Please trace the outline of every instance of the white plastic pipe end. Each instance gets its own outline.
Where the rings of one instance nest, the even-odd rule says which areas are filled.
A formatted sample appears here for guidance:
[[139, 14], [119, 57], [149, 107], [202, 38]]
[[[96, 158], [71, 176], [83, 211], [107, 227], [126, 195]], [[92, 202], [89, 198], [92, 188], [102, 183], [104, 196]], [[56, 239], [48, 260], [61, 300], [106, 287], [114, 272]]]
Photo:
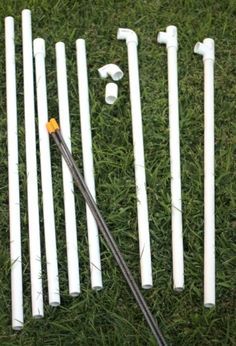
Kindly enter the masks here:
[[157, 37], [157, 42], [161, 44], [166, 44], [167, 49], [168, 48], [173, 47], [177, 49], [178, 48], [177, 33], [177, 27], [172, 25], [166, 28], [166, 32], [159, 32], [158, 36]]
[[133, 42], [137, 44], [138, 46], [138, 39], [137, 35], [133, 30], [125, 28], [119, 28], [117, 34], [117, 39], [120, 40], [126, 40], [127, 45], [128, 43]]
[[10, 16], [6, 17], [5, 18], [5, 36], [14, 41], [15, 36], [14, 29], [14, 18]]
[[80, 38], [76, 40], [76, 47], [78, 50], [81, 49], [85, 49], [85, 40]]
[[31, 11], [28, 9], [23, 9], [22, 12], [22, 17], [23, 15], [27, 16], [31, 16]]
[[38, 54], [42, 54], [45, 59], [46, 54], [45, 47], [45, 40], [41, 38], [36, 38], [35, 40], [34, 38], [33, 44], [34, 52], [34, 56], [36, 56]]
[[204, 307], [207, 308], [214, 308], [215, 307], [215, 303], [214, 302], [212, 303], [204, 303]]
[[105, 79], [106, 78], [109, 76], [115, 81], [122, 79], [123, 75], [123, 73], [121, 69], [117, 65], [113, 64], [108, 64], [98, 69], [98, 72], [101, 78]]
[[65, 46], [64, 42], [62, 42], [60, 41], [56, 43], [55, 46], [57, 49], [64, 49], [65, 47]]
[[210, 38], [207, 38], [203, 40], [203, 43], [199, 42], [198, 41], [194, 47], [194, 53], [199, 54], [203, 56], [203, 61], [207, 60], [211, 60], [214, 61], [215, 59], [215, 53], [214, 40]]
[[8, 16], [6, 17], [5, 18], [5, 22], [6, 24], [14, 26], [14, 18], [12, 16]]
[[117, 100], [118, 94], [118, 88], [117, 84], [113, 83], [109, 83], [106, 85], [105, 94], [105, 99], [106, 103], [112, 105], [110, 104], [115, 104], [113, 103]]

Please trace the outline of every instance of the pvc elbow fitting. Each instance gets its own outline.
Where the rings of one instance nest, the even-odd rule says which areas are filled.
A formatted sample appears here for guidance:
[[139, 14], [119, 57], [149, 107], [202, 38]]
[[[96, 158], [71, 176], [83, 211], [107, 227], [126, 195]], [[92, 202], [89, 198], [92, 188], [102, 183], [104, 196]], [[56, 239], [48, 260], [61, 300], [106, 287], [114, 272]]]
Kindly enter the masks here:
[[157, 42], [162, 44], [166, 44], [166, 46], [167, 48], [174, 47], [177, 49], [178, 49], [177, 34], [177, 27], [171, 25], [166, 28], [166, 32], [159, 32], [158, 36], [157, 37]]
[[137, 35], [133, 30], [125, 28], [119, 28], [117, 34], [117, 39], [120, 40], [126, 40], [126, 42], [127, 44], [131, 42], [137, 43], [135, 44], [138, 45], [138, 39]]
[[111, 105], [112, 104], [117, 100], [118, 94], [118, 88], [117, 84], [113, 83], [108, 83], [106, 86], [105, 95], [105, 99], [106, 103]]
[[122, 79], [123, 75], [123, 73], [121, 69], [117, 65], [113, 64], [108, 64], [98, 69], [98, 70], [100, 77], [104, 79], [108, 77], [109, 76], [115, 81]]
[[45, 43], [44, 39], [40, 38], [36, 38], [35, 40], [34, 38], [33, 44], [34, 52], [34, 56], [36, 56], [38, 54], [42, 54], [45, 59], [46, 54], [45, 47]]
[[203, 56], [203, 61], [207, 60], [211, 60], [214, 61], [215, 59], [215, 53], [214, 40], [210, 38], [207, 38], [203, 40], [203, 43], [199, 42], [197, 42], [194, 48], [194, 53], [199, 54]]

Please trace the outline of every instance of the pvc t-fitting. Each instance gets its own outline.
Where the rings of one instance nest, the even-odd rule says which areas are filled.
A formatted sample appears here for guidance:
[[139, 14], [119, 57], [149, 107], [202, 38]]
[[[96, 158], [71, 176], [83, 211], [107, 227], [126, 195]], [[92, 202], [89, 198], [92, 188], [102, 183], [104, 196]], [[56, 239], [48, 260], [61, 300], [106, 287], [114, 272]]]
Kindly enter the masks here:
[[98, 69], [98, 72], [101, 78], [105, 79], [106, 78], [109, 76], [115, 81], [122, 79], [123, 75], [123, 73], [121, 69], [117, 65], [113, 64], [108, 64]]
[[199, 54], [203, 56], [203, 61], [208, 60], [212, 60], [214, 63], [215, 59], [215, 53], [214, 40], [210, 38], [207, 38], [203, 40], [203, 43], [199, 42], [197, 42], [194, 48], [194, 53]]
[[36, 38], [35, 40], [34, 38], [33, 44], [34, 52], [34, 56], [36, 56], [38, 54], [42, 54], [45, 59], [46, 54], [45, 47], [45, 40], [41, 38]]
[[126, 40], [126, 44], [128, 44], [131, 42], [137, 43], [135, 44], [138, 45], [138, 39], [137, 35], [133, 30], [125, 28], [119, 28], [117, 34], [117, 39], [120, 40]]
[[176, 47], [174, 48], [178, 49], [177, 34], [177, 27], [171, 25], [166, 28], [166, 32], [159, 32], [158, 36], [157, 37], [157, 42], [162, 44], [166, 44], [167, 49], [171, 47]]

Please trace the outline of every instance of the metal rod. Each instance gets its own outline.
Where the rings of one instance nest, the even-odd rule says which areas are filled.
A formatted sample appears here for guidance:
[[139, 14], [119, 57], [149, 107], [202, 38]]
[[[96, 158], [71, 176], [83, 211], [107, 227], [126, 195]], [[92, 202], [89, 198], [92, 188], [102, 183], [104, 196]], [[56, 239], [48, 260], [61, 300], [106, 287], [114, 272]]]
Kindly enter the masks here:
[[59, 126], [54, 132], [50, 132], [53, 138], [69, 168], [74, 178], [76, 184], [80, 190], [88, 205], [93, 215], [104, 238], [124, 276], [135, 298], [137, 303], [141, 310], [156, 340], [159, 345], [167, 345], [165, 340], [160, 330], [154, 317], [148, 307], [146, 302], [133, 277], [117, 245], [96, 204], [75, 162], [68, 148], [60, 131]]

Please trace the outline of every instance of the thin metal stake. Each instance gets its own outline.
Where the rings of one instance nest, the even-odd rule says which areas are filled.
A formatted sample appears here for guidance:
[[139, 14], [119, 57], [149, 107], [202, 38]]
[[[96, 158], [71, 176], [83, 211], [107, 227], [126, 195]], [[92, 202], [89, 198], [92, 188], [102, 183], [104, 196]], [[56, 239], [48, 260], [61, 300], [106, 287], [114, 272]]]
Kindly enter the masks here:
[[152, 332], [156, 339], [157, 343], [161, 346], [166, 346], [167, 344], [160, 330], [154, 317], [148, 307], [146, 302], [127, 265], [117, 245], [96, 204], [85, 182], [83, 177], [80, 172], [61, 134], [59, 126], [55, 119], [51, 119], [47, 124], [47, 128], [50, 135], [51, 134], [57, 146], [68, 166], [74, 178], [76, 184], [80, 190], [93, 215], [104, 238], [124, 276], [133, 294], [135, 299], [143, 314]]

